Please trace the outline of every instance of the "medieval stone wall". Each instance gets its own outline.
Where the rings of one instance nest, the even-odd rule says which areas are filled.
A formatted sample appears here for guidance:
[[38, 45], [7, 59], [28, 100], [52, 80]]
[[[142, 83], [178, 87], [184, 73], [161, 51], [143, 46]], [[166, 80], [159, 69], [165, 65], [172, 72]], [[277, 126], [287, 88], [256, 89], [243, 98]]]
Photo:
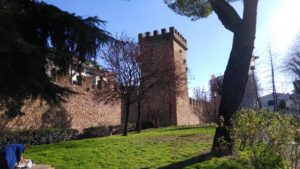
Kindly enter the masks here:
[[217, 115], [214, 109], [214, 105], [210, 102], [201, 101], [190, 98], [189, 99], [189, 105], [190, 113], [192, 114], [198, 118], [198, 122], [199, 124], [210, 123], [216, 122], [216, 119]]
[[[175, 125], [192, 125], [214, 121], [214, 114], [210, 113], [205, 113], [203, 105], [190, 100], [188, 96], [186, 59], [187, 41], [175, 28], [171, 27], [168, 32], [162, 28], [160, 35], [158, 31], [154, 31], [152, 37], [149, 31], [146, 35], [139, 34], [139, 41], [141, 49], [142, 58], [142, 75], [148, 74], [153, 76], [148, 80], [146, 85], [155, 84], [143, 96], [141, 103], [142, 122], [146, 123], [150, 123], [157, 127]], [[23, 114], [11, 119], [5, 117], [5, 110], [0, 110], [0, 128], [17, 129], [24, 129], [46, 127], [73, 128], [80, 130], [89, 127], [100, 125], [118, 125], [124, 122], [124, 106], [120, 100], [115, 101], [98, 99], [101, 95], [96, 96], [87, 80], [80, 86], [70, 84], [67, 78], [56, 79], [58, 84], [65, 87], [68, 87], [77, 93], [66, 98], [66, 102], [56, 105], [48, 105], [46, 102], [39, 99], [35, 100], [27, 100], [21, 110]], [[130, 108], [129, 122], [137, 123], [137, 103], [133, 103]], [[157, 69], [159, 73], [153, 74]], [[159, 81], [156, 85], [155, 81]]]
[[17, 129], [25, 129], [45, 127], [49, 127], [70, 128], [81, 130], [85, 128], [100, 125], [117, 125], [121, 124], [121, 102], [114, 102], [106, 103], [102, 101], [96, 101], [94, 94], [90, 91], [87, 91], [87, 88], [75, 85], [70, 85], [67, 79], [60, 79], [60, 85], [68, 87], [77, 93], [70, 96], [65, 99], [68, 101], [59, 105], [48, 105], [46, 102], [39, 99], [35, 100], [29, 100], [25, 102], [24, 106], [22, 106], [21, 110], [24, 114], [16, 117], [12, 119], [6, 118], [5, 114], [5, 110], [0, 111], [0, 128]]
[[[142, 62], [142, 73], [143, 77], [150, 76], [143, 85], [147, 88], [146, 92], [143, 96], [142, 113], [142, 118], [143, 122], [149, 122], [158, 127], [163, 126], [176, 125], [177, 121], [176, 110], [176, 102], [175, 85], [172, 81], [174, 76], [174, 68], [173, 45], [172, 34], [166, 31], [166, 29], [162, 29], [160, 35], [157, 30], [153, 32], [153, 37], [149, 31], [145, 34], [139, 34], [139, 42], [141, 50]], [[148, 86], [153, 86], [149, 88]]]
[[[176, 89], [177, 94], [176, 99], [176, 105], [177, 125], [192, 125], [199, 124], [200, 122], [198, 117], [193, 113], [193, 109], [190, 107], [189, 102], [188, 92], [187, 75], [186, 53], [186, 41], [184, 45], [183, 46], [180, 42], [179, 44], [178, 41], [174, 40], [173, 43], [173, 48], [174, 56], [176, 67], [175, 73], [178, 77], [177, 76]], [[180, 33], [175, 33], [176, 36]], [[174, 38], [177, 39], [177, 37]]]
[[[146, 98], [144, 98], [145, 105], [142, 105], [143, 115], [142, 120], [153, 122], [157, 119], [157, 123], [162, 126], [177, 125], [194, 125], [202, 122], [195, 112], [196, 108], [190, 105], [189, 102], [187, 82], [187, 70], [186, 59], [187, 41], [174, 27], [170, 27], [168, 32], [164, 29], [162, 29], [160, 34], [156, 29], [153, 33], [153, 36], [149, 31], [145, 34], [139, 34], [139, 43], [141, 47], [141, 52], [143, 59], [146, 63], [142, 64], [142, 73], [149, 73], [158, 63], [151, 66], [144, 66], [148, 63], [157, 61], [161, 62], [166, 62], [165, 67], [169, 67], [172, 72], [168, 74], [168, 78], [172, 78], [167, 80], [163, 79], [156, 85], [159, 87], [154, 87], [147, 91]], [[211, 120], [202, 120], [206, 122]]]

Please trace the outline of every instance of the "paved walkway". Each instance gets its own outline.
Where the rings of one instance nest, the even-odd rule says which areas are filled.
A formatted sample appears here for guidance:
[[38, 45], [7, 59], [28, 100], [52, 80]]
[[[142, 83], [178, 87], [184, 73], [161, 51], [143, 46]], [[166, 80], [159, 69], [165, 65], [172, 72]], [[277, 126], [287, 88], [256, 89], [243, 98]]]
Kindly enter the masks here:
[[35, 164], [35, 166], [30, 169], [55, 169], [49, 165], [47, 165]]

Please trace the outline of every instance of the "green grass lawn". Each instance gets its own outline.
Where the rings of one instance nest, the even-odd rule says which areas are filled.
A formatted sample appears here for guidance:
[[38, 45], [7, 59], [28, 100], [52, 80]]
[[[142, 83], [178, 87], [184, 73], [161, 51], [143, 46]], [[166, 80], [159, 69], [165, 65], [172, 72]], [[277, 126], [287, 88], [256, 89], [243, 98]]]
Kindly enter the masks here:
[[193, 126], [185, 127], [171, 127], [146, 130], [139, 134], [133, 133], [126, 137], [121, 135], [98, 138], [63, 142], [57, 144], [34, 146], [29, 148], [24, 155], [27, 158], [33, 159], [35, 163], [49, 164], [58, 169], [97, 169], [106, 168], [110, 169], [141, 168], [157, 168], [188, 159], [210, 150], [212, 142], [213, 135], [215, 131], [215, 127], [203, 126]]

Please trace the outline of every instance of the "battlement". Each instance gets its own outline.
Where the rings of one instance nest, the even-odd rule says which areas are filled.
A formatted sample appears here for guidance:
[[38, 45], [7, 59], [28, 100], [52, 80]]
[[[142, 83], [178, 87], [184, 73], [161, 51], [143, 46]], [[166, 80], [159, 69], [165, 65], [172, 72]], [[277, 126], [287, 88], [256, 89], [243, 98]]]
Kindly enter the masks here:
[[191, 98], [189, 98], [189, 105], [192, 106], [202, 106], [203, 101], [201, 101]]
[[144, 41], [151, 41], [164, 40], [173, 39], [179, 44], [186, 50], [187, 50], [187, 41], [174, 27], [170, 27], [168, 33], [167, 30], [164, 28], [165, 29], [161, 29], [161, 33], [160, 34], [158, 30], [154, 30], [152, 34], [150, 33], [152, 32], [146, 32], [145, 34], [141, 33], [138, 36], [139, 40], [139, 44], [140, 43]]

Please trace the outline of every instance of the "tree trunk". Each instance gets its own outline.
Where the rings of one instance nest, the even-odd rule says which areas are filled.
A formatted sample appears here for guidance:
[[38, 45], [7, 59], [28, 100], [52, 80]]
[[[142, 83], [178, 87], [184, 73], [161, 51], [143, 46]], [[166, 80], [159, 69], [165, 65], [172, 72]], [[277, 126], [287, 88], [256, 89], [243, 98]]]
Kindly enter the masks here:
[[137, 127], [137, 132], [141, 132], [141, 103], [140, 96], [138, 96], [137, 103], [138, 118]]
[[[255, 35], [256, 29], [256, 16], [258, 0], [244, 0], [244, 8], [243, 19], [237, 23], [232, 21], [235, 25], [227, 25], [234, 34], [232, 49], [231, 51], [229, 60], [225, 71], [224, 78], [222, 95], [219, 110], [219, 119], [218, 126], [214, 138], [212, 149], [212, 153], [217, 156], [230, 155], [233, 153], [233, 145], [234, 141], [231, 135], [232, 125], [231, 120], [239, 105], [242, 100], [243, 95], [248, 77], [248, 73], [253, 50], [254, 46]], [[229, 13], [219, 13], [215, 10], [223, 24], [225, 26], [227, 21], [221, 19], [227, 19], [232, 16], [223, 17]], [[223, 3], [226, 1], [220, 0], [214, 0], [212, 4], [214, 10], [214, 4], [218, 4], [218, 1]], [[219, 16], [222, 14], [224, 16]], [[218, 9], [221, 10], [222, 8]]]
[[278, 102], [276, 89], [275, 85], [275, 81], [274, 68], [273, 60], [273, 56], [270, 44], [269, 46], [269, 50], [270, 60], [271, 71], [272, 85], [273, 94], [273, 98], [274, 104], [273, 102], [274, 111], [277, 111], [278, 109]]
[[214, 111], [215, 121], [216, 123], [218, 119], [217, 106], [215, 93], [213, 97], [214, 105]]
[[127, 97], [125, 107], [125, 121], [123, 133], [123, 136], [127, 136], [128, 134], [128, 125], [129, 121], [130, 107], [130, 101]]

